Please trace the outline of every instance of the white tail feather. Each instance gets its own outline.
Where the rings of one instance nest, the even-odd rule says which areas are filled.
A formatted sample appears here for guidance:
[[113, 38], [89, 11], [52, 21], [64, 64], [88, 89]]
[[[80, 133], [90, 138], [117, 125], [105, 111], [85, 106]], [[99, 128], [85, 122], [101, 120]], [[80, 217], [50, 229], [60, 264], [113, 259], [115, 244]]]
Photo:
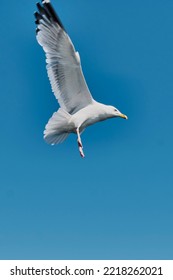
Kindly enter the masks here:
[[55, 112], [49, 120], [45, 128], [44, 133], [44, 138], [47, 143], [52, 145], [62, 143], [68, 136], [70, 132], [69, 130], [68, 132], [68, 122], [71, 117], [71, 115], [67, 112], [61, 108], [56, 112]]

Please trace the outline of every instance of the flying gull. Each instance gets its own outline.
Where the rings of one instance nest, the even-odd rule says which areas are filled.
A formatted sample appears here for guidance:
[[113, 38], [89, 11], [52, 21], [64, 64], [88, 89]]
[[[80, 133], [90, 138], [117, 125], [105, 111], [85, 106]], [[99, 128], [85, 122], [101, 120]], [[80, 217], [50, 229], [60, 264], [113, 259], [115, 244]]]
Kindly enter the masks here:
[[38, 43], [42, 46], [46, 56], [47, 70], [52, 89], [59, 103], [60, 107], [57, 112], [55, 112], [49, 120], [44, 131], [44, 138], [46, 142], [53, 145], [56, 144], [61, 143], [67, 138], [70, 133], [76, 133], [78, 146], [81, 157], [84, 157], [83, 147], [80, 135], [86, 127], [91, 125], [97, 122], [105, 120], [109, 118], [119, 117], [127, 119], [127, 116], [123, 114], [116, 108], [112, 106], [102, 104], [94, 100], [88, 88], [82, 71], [79, 53], [75, 49], [72, 42], [65, 29], [49, 0], [45, 0], [41, 3], [36, 3], [38, 11], [34, 13], [37, 27], [36, 32], [36, 36]]

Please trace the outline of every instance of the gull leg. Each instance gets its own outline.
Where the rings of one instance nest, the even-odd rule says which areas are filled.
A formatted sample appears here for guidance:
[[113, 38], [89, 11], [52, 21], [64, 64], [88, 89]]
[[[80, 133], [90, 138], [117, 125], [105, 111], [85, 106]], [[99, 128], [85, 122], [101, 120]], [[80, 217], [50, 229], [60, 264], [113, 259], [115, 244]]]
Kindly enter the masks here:
[[77, 139], [79, 151], [82, 158], [86, 157], [85, 156], [83, 152], [83, 147], [80, 135], [79, 130], [79, 128], [77, 128], [76, 131], [77, 135]]

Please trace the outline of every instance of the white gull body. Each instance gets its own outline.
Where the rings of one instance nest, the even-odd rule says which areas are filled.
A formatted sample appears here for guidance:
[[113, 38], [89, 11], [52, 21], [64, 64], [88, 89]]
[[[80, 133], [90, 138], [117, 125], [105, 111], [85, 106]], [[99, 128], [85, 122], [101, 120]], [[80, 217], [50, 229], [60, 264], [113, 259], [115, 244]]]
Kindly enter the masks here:
[[70, 133], [76, 133], [79, 150], [81, 156], [84, 157], [83, 147], [80, 135], [86, 127], [100, 121], [115, 117], [121, 117], [127, 120], [127, 116], [123, 115], [118, 109], [112, 106], [102, 104], [94, 100], [88, 88], [82, 71], [79, 53], [75, 51], [74, 47], [58, 16], [55, 12], [49, 0], [46, 0], [41, 3], [37, 3], [38, 12], [35, 12], [36, 24], [37, 24], [36, 37], [39, 43], [44, 49], [46, 56], [47, 70], [52, 89], [60, 105], [59, 110], [53, 114], [45, 128], [44, 134], [44, 138], [46, 142], [53, 145], [56, 144], [61, 143], [67, 138]]

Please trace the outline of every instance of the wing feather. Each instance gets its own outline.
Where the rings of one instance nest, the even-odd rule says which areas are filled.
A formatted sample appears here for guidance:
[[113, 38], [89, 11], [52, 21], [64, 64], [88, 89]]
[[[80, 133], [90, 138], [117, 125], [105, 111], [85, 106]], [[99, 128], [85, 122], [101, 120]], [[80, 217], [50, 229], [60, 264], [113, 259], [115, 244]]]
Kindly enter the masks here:
[[81, 66], [79, 53], [75, 51], [74, 47], [59, 18], [55, 12], [50, 2], [44, 1], [42, 6], [40, 3], [37, 4], [38, 12], [35, 13], [37, 28], [36, 37], [38, 42], [43, 48], [45, 52], [46, 56], [47, 70], [52, 89], [61, 107], [71, 114], [73, 114], [84, 107], [92, 103], [93, 99], [90, 93], [85, 80], [82, 70]]

